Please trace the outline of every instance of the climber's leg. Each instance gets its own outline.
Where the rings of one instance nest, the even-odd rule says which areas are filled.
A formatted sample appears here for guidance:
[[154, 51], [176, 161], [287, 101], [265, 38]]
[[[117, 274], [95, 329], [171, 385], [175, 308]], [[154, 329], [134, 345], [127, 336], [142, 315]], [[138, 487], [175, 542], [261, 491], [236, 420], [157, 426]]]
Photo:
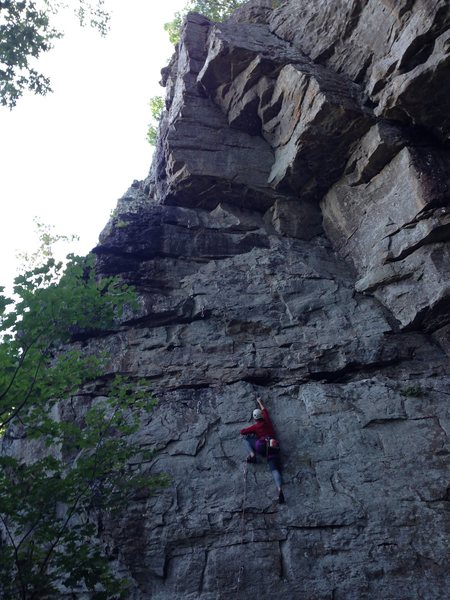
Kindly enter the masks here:
[[277, 487], [279, 490], [282, 486], [282, 479], [280, 471], [277, 469], [271, 469], [272, 476]]
[[277, 488], [278, 492], [278, 499], [280, 504], [285, 502], [284, 493], [283, 495], [282, 486], [281, 463], [279, 457], [275, 456], [276, 457], [269, 457], [267, 461], [273, 478]]
[[246, 460], [251, 463], [257, 462], [256, 461], [256, 444], [257, 438], [254, 436], [247, 435], [249, 436], [243, 436], [243, 439], [250, 453]]

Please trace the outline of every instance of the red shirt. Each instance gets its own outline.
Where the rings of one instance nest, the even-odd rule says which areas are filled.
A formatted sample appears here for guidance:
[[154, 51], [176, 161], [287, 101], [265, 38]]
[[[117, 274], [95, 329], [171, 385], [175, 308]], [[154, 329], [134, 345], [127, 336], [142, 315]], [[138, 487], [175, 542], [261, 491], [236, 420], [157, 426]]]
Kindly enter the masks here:
[[242, 429], [240, 432], [241, 435], [245, 435], [253, 433], [257, 435], [258, 439], [268, 437], [266, 436], [275, 437], [274, 429], [267, 410], [264, 408], [262, 412], [263, 419], [257, 420], [255, 424], [249, 427]]

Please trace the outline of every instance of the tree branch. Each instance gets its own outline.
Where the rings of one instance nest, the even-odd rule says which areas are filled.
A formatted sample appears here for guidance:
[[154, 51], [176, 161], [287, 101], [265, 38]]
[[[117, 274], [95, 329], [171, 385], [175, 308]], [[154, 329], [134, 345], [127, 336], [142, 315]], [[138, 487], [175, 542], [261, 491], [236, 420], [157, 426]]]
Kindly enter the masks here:
[[[46, 353], [50, 347], [50, 345], [42, 352], [39, 360], [28, 391], [24, 399], [13, 411], [3, 422], [0, 422], [0, 428], [2, 428], [9, 424], [19, 413], [27, 403], [36, 383], [38, 375], [45, 357]], [[3, 414], [7, 411], [3, 411], [2, 415]]]
[[16, 545], [14, 538], [9, 528], [5, 519], [0, 512], [0, 519], [9, 539], [14, 551], [14, 561], [16, 566], [19, 582], [21, 589], [21, 595], [23, 600], [25, 600], [26, 596], [26, 591], [25, 582], [24, 582], [20, 565], [20, 562], [18, 554], [19, 546]]

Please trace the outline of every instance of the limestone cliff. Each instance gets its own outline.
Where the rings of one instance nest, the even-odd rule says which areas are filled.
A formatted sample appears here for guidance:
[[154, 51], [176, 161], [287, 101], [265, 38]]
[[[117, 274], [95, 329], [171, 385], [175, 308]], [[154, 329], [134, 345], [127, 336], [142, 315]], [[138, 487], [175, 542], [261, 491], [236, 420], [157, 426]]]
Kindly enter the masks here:
[[[151, 378], [159, 404], [140, 436], [160, 451], [148, 470], [170, 473], [171, 486], [151, 498], [138, 499], [121, 520], [104, 518], [102, 534], [123, 573], [133, 578], [135, 600], [225, 600], [281, 597], [287, 600], [445, 599], [449, 589], [449, 478], [450, 230], [450, 37], [448, 0], [256, 0], [244, 6], [222, 25], [195, 14], [188, 15], [177, 52], [162, 75], [167, 94], [156, 154], [148, 179], [134, 183], [121, 200], [96, 249], [100, 272], [118, 274], [137, 288], [142, 300], [141, 312], [110, 336], [85, 342], [105, 346], [114, 353], [111, 370]], [[282, 445], [286, 504], [278, 505], [272, 477], [264, 464], [244, 466], [245, 450], [238, 431], [248, 423], [258, 394], [271, 412]]]

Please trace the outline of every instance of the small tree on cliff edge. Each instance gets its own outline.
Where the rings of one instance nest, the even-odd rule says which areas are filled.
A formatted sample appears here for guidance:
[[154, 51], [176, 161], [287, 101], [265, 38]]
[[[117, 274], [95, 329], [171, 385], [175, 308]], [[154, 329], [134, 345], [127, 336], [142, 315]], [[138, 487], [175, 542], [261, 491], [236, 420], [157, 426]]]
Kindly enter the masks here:
[[170, 41], [174, 44], [178, 43], [183, 19], [188, 12], [197, 12], [216, 22], [222, 21], [228, 17], [234, 10], [246, 2], [248, 0], [189, 0], [184, 8], [175, 14], [174, 19], [170, 22], [165, 24], [164, 29], [168, 32]]
[[149, 102], [152, 120], [148, 127], [147, 136], [147, 140], [152, 146], [156, 146], [157, 134], [157, 128], [160, 121], [162, 117], [164, 109], [164, 99], [160, 96], [155, 96], [150, 99], [150, 102]]
[[89, 352], [73, 342], [75, 336], [102, 334], [117, 326], [117, 318], [137, 302], [132, 289], [113, 278], [97, 278], [91, 259], [70, 256], [65, 266], [54, 259], [45, 233], [40, 264], [29, 257], [31, 267], [15, 279], [14, 301], [0, 293], [0, 440], [2, 447], [0, 458], [0, 597], [4, 600], [34, 600], [59, 598], [62, 591], [80, 594], [87, 591], [93, 600], [127, 598], [126, 583], [111, 574], [107, 558], [97, 538], [97, 516], [110, 514], [120, 510], [135, 494], [164, 483], [163, 478], [144, 479], [141, 468], [150, 457], [130, 437], [138, 428], [142, 414], [151, 410], [154, 403], [145, 381], [136, 382], [110, 377], [100, 383], [98, 377], [104, 373], [108, 357]]

